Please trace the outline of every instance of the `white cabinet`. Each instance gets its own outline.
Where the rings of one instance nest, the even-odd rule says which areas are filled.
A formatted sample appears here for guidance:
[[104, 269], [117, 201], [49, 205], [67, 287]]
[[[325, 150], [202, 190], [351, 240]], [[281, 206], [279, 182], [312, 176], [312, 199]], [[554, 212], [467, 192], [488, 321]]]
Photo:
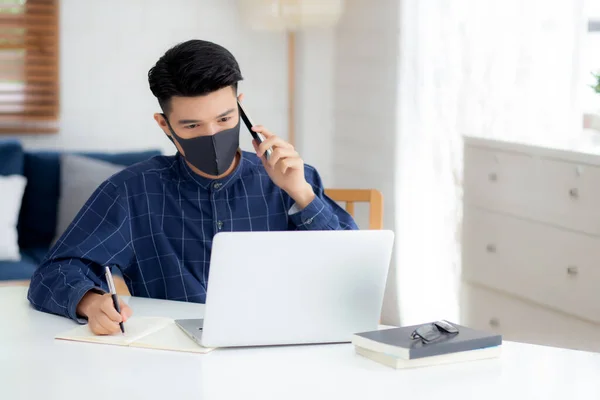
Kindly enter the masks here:
[[503, 333], [505, 339], [556, 346], [600, 351], [600, 156], [483, 139], [465, 138], [464, 195], [462, 253], [462, 276], [461, 319], [463, 324], [484, 329], [491, 329]]

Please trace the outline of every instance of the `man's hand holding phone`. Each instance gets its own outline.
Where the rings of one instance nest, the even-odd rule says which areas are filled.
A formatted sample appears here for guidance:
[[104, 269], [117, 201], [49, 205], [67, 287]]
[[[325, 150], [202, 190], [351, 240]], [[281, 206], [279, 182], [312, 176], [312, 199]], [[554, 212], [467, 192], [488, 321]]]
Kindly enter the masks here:
[[274, 183], [283, 190], [295, 201], [297, 206], [302, 209], [312, 202], [315, 196], [312, 186], [306, 181], [304, 173], [304, 162], [291, 144], [278, 137], [261, 125], [255, 125], [250, 118], [241, 103], [244, 97], [242, 93], [238, 97], [238, 105], [241, 118], [254, 138], [252, 142], [255, 150], [262, 162], [269, 176]]
[[[253, 145], [257, 154], [260, 158], [271, 180], [292, 198], [301, 210], [311, 203], [315, 196], [312, 186], [306, 181], [304, 171], [304, 162], [298, 153], [292, 145], [274, 134], [261, 125], [252, 127], [253, 131], [261, 134], [265, 137], [265, 141], [259, 144], [253, 139]], [[271, 147], [272, 152], [268, 160], [264, 157], [265, 151]]]

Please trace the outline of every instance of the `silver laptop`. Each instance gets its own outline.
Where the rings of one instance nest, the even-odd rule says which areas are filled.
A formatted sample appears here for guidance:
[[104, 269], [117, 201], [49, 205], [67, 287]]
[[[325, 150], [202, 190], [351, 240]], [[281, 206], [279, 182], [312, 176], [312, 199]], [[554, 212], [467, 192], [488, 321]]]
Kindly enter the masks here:
[[374, 330], [378, 327], [394, 238], [393, 232], [386, 230], [358, 230], [350, 231], [221, 232], [214, 237], [204, 318], [176, 320], [177, 325], [198, 343], [206, 347], [227, 347], [350, 342], [354, 333]]

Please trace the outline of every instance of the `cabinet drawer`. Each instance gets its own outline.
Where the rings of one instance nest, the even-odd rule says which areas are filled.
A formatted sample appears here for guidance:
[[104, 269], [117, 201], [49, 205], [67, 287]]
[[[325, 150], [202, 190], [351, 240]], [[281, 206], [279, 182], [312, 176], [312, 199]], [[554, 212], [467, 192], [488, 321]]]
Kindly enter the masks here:
[[561, 227], [594, 235], [600, 236], [600, 168], [591, 166], [582, 165], [551, 159], [540, 159], [539, 164], [536, 191], [539, 199], [534, 216], [541, 221], [545, 221]]
[[493, 288], [590, 320], [600, 322], [600, 239], [594, 237], [494, 213], [467, 207], [464, 211], [463, 232], [463, 276], [465, 280]]
[[490, 150], [467, 146], [464, 155], [464, 204], [469, 205], [474, 205], [488, 209], [519, 215], [527, 215], [535, 211], [533, 207], [537, 201], [536, 191], [532, 189], [535, 185], [535, 160], [529, 155]]
[[589, 323], [545, 309], [541, 307], [473, 285], [463, 284], [461, 291], [461, 323], [472, 328], [495, 332], [502, 334], [505, 340], [583, 350], [600, 352], [600, 325]]

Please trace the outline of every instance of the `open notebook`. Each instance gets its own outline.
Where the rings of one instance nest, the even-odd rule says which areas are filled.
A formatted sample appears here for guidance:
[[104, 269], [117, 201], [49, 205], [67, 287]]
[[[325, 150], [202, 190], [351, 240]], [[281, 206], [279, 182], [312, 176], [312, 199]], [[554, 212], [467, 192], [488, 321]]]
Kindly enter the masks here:
[[88, 325], [82, 325], [63, 333], [56, 335], [55, 339], [67, 340], [93, 343], [145, 348], [186, 352], [205, 353], [210, 352], [214, 348], [203, 347], [199, 345], [183, 332], [175, 323], [173, 319], [158, 317], [132, 317], [125, 324], [125, 336], [121, 332], [111, 335], [96, 335], [91, 332]]

